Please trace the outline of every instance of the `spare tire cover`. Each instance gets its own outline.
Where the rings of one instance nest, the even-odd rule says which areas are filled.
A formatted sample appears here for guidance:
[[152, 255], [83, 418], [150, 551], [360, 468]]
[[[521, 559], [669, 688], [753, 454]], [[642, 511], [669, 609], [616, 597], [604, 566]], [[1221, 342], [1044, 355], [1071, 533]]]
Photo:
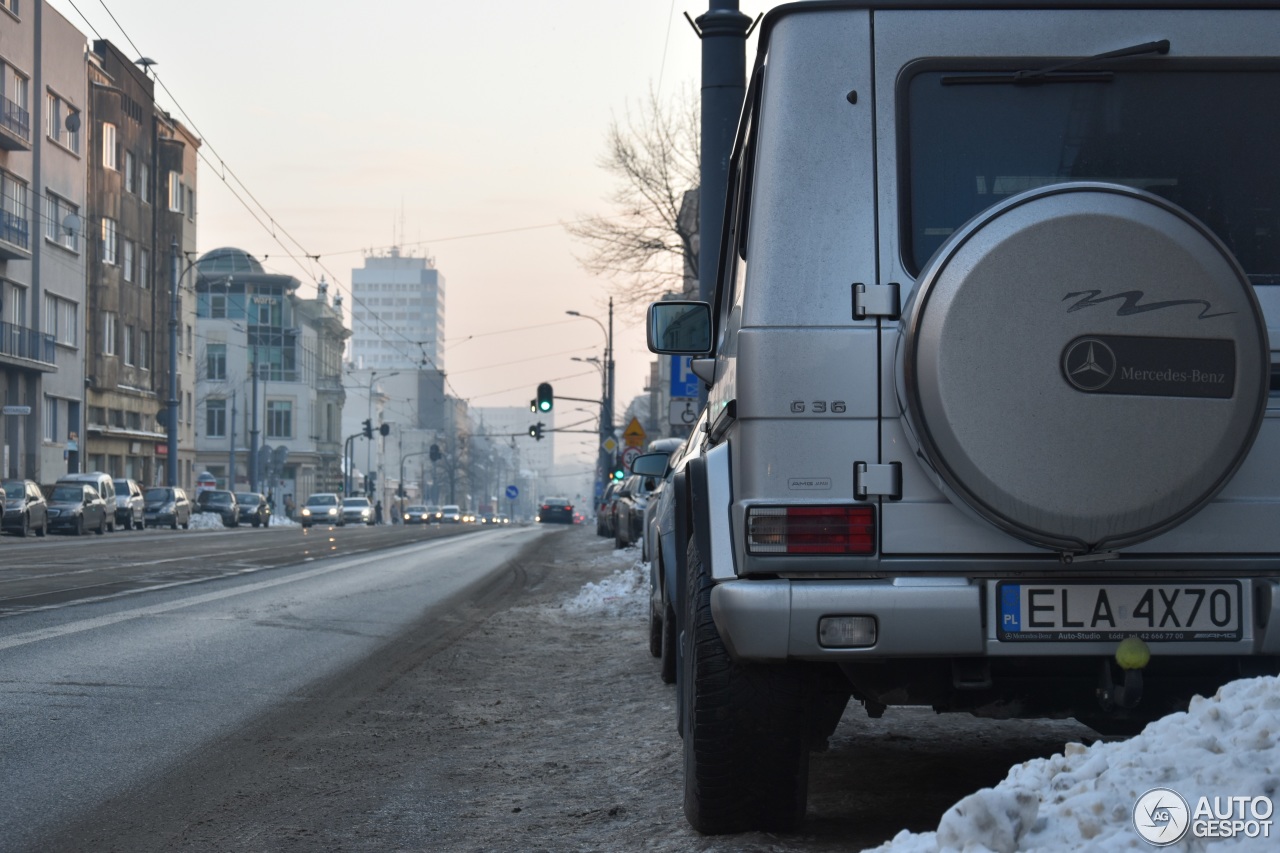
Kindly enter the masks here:
[[1070, 183], [1034, 189], [987, 209], [950, 236], [924, 269], [904, 314], [896, 362], [898, 392], [911, 440], [943, 491], [998, 527], [1032, 544], [1075, 553], [1114, 548], [1148, 539], [1188, 518], [1216, 494], [1241, 464], [1258, 431], [1269, 390], [1269, 350], [1265, 326], [1252, 287], [1237, 261], [1214, 235], [1186, 211], [1150, 193], [1110, 184]]

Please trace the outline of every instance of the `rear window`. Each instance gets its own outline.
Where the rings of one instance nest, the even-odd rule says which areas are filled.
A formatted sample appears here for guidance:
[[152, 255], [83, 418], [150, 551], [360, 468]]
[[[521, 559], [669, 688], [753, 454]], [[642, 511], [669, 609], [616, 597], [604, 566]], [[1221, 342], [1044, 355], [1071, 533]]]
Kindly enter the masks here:
[[1267, 106], [1280, 102], [1280, 73], [1274, 70], [1136, 70], [1117, 64], [1109, 81], [1014, 85], [1006, 83], [963, 84], [956, 81], [977, 71], [998, 72], [1010, 69], [930, 68], [910, 76], [906, 84], [907, 135], [905, 144], [904, 265], [916, 275], [946, 238], [976, 213], [1021, 191], [1064, 181], [1104, 181], [1146, 190], [1181, 206], [1208, 226], [1231, 250], [1255, 284], [1280, 284], [1280, 158], [1275, 157], [1275, 140], [1280, 137], [1280, 112]]

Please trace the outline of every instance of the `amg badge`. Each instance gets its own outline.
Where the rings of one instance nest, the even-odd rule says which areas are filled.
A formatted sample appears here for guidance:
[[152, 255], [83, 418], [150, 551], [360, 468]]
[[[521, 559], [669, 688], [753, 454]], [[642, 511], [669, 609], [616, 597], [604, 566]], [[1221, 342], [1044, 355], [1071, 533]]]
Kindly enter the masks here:
[[1084, 393], [1166, 397], [1231, 398], [1235, 387], [1235, 344], [1230, 340], [1161, 338], [1105, 335], [1079, 337], [1069, 342], [1062, 352], [1060, 362], [1062, 375], [1073, 388]]

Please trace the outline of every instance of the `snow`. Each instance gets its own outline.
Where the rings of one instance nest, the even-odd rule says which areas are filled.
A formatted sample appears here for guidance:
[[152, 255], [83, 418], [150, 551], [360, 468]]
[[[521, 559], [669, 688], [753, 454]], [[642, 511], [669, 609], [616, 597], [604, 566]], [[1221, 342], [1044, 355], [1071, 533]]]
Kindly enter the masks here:
[[193, 513], [190, 518], [190, 529], [222, 529], [224, 526], [220, 516], [215, 513]]
[[640, 562], [640, 550], [638, 545], [623, 549], [613, 549], [611, 543], [609, 552], [595, 556], [589, 564], [595, 566], [617, 566], [613, 573], [597, 582], [588, 583], [574, 597], [563, 604], [563, 611], [574, 614], [592, 613], [616, 617], [643, 617], [648, 596], [648, 574], [644, 564]]
[[[1149, 724], [1140, 734], [1124, 742], [1098, 742], [1089, 747], [1068, 743], [1064, 753], [1015, 766], [1001, 783], [960, 800], [943, 815], [936, 832], [916, 834], [903, 831], [874, 853], [972, 853], [1026, 851], [1085, 851], [1152, 850], [1134, 828], [1133, 809], [1139, 797], [1152, 788], [1169, 788], [1184, 797], [1194, 818], [1201, 796], [1226, 809], [1225, 797], [1268, 797], [1273, 804], [1280, 796], [1280, 678], [1262, 677], [1237, 681], [1223, 686], [1213, 698], [1194, 697], [1187, 712], [1173, 714]], [[1164, 849], [1180, 851], [1221, 851], [1275, 849], [1278, 826], [1271, 826], [1270, 837], [1199, 838], [1194, 821], [1181, 841]], [[1280, 824], [1280, 814], [1269, 819]]]

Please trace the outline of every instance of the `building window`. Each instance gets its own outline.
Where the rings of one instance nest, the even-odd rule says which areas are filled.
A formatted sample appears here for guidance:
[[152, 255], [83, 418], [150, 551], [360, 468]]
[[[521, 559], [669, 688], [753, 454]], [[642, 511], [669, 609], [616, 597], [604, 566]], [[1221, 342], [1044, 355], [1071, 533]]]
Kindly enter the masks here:
[[123, 256], [122, 260], [123, 276], [124, 281], [132, 282], [134, 277], [134, 266], [135, 244], [132, 240], [125, 239], [123, 242]]
[[67, 219], [74, 215], [78, 216], [78, 207], [49, 190], [46, 194], [46, 228], [45, 233], [48, 240], [73, 252], [78, 251], [78, 229], [68, 226]]
[[225, 399], [208, 399], [206, 403], [206, 422], [205, 433], [206, 437], [217, 438], [226, 437], [227, 423], [227, 408]]
[[189, 188], [187, 190], [187, 199], [186, 212], [188, 220], [194, 221], [195, 213], [195, 193], [193, 189]]
[[139, 337], [139, 351], [138, 366], [145, 370], [150, 370], [151, 366], [151, 337], [149, 332], [145, 330], [140, 330]]
[[293, 437], [292, 428], [292, 401], [269, 400], [267, 404], [267, 422], [266, 426], [267, 438], [285, 439]]
[[169, 171], [169, 210], [173, 212], [182, 212], [184, 199], [184, 187], [180, 179], [180, 173], [173, 171]]
[[210, 294], [209, 302], [210, 308], [210, 317], [214, 319], [225, 319], [229, 315], [227, 314], [228, 300], [226, 294]]
[[141, 288], [146, 289], [150, 289], [150, 250], [144, 247], [140, 247], [138, 257], [139, 266], [138, 275], [138, 283]]
[[0, 106], [0, 121], [7, 129], [26, 140], [30, 141], [30, 118], [28, 102], [28, 78], [6, 63], [0, 61]]
[[47, 107], [46, 114], [46, 133], [49, 139], [75, 153], [79, 153], [79, 139], [80, 111], [71, 106], [55, 93], [48, 92], [46, 98]]
[[226, 379], [227, 363], [227, 345], [209, 343], [206, 348], [207, 379], [211, 380], [222, 381]]
[[151, 193], [149, 167], [147, 163], [143, 162], [139, 164], [139, 188], [141, 197], [144, 203], [151, 203], [152, 198]]
[[193, 327], [189, 324], [186, 325], [186, 346], [184, 352], [191, 354], [194, 352], [193, 345]]
[[102, 242], [101, 251], [103, 264], [117, 264], [117, 229], [115, 219], [104, 217], [102, 221]]
[[136, 177], [136, 159], [133, 151], [126, 151], [124, 159], [125, 168], [124, 179], [124, 185], [126, 192], [137, 194]]
[[194, 423], [193, 397], [191, 392], [185, 392], [186, 408], [186, 423]]
[[27, 183], [0, 169], [0, 238], [25, 248], [29, 247], [28, 198], [28, 187]]
[[123, 330], [124, 331], [123, 346], [123, 358], [126, 365], [135, 365], [134, 327], [130, 325], [126, 325]]
[[103, 312], [103, 328], [102, 332], [103, 336], [103, 354], [109, 356], [113, 356], [117, 355], [117, 321], [116, 314], [112, 312]]
[[69, 300], [58, 299], [59, 319], [57, 341], [68, 346], [78, 346], [78, 304]]
[[105, 169], [118, 170], [118, 156], [116, 127], [113, 123], [103, 122], [102, 127], [102, 164]]
[[43, 436], [45, 441], [52, 442], [57, 441], [58, 431], [57, 426], [58, 402], [57, 398], [45, 395], [43, 400], [44, 416], [44, 425]]

